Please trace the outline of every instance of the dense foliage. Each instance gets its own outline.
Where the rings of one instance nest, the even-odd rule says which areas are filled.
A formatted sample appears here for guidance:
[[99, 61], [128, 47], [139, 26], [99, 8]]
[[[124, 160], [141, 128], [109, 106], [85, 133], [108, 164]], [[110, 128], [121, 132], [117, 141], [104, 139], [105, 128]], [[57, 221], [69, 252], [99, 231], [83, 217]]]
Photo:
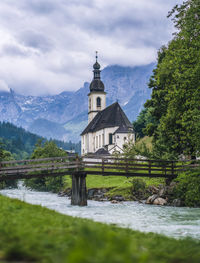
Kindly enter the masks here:
[[[48, 191], [57, 192], [61, 190], [63, 186], [63, 178], [62, 176], [58, 176], [56, 177], [42, 177], [30, 179], [25, 180], [25, 185], [30, 188], [42, 191]], [[52, 157], [58, 157], [67, 156], [66, 152], [63, 150], [57, 147], [57, 145], [52, 141], [49, 142], [47, 141], [43, 144], [41, 139], [36, 145], [36, 146], [31, 156], [31, 159], [38, 159]]]
[[1, 140], [0, 143], [0, 162], [3, 161], [8, 161], [13, 159], [12, 155], [9, 151], [5, 150], [5, 146], [2, 142]]
[[[37, 141], [42, 139], [47, 140], [35, 134], [29, 132], [22, 128], [19, 128], [12, 124], [7, 122], [0, 122], [0, 136], [1, 140], [5, 146], [6, 150], [11, 152], [13, 155], [15, 159], [25, 159], [29, 158], [34, 149], [35, 145]], [[80, 153], [80, 143], [65, 142], [57, 140], [53, 140], [59, 148], [63, 148], [65, 150], [72, 150], [72, 149], [79, 153]]]
[[[158, 122], [159, 121], [156, 121], [151, 112], [152, 110], [153, 112], [153, 108], [149, 107], [150, 108], [144, 108], [140, 113], [137, 118], [137, 120], [133, 122], [134, 131], [135, 131], [137, 139], [145, 137], [145, 135], [149, 133], [148, 131], [153, 130], [156, 126]], [[148, 130], [147, 132], [147, 128], [148, 126]]]
[[17, 200], [13, 200], [0, 196], [1, 217], [0, 218], [0, 261], [5, 262], [50, 262], [89, 263], [111, 262], [122, 263], [130, 263], [134, 262], [138, 263], [177, 262], [199, 262], [200, 258], [199, 241], [191, 240], [178, 240], [152, 233], [142, 233], [128, 229], [118, 228], [116, 226], [103, 224], [84, 219], [76, 218], [56, 213], [43, 207], [26, 204]]
[[[14, 159], [12, 155], [9, 151], [5, 150], [4, 145], [0, 140], [0, 162], [5, 161], [10, 161]], [[17, 185], [17, 181], [15, 180], [9, 181], [11, 180], [6, 180], [8, 181], [0, 182], [0, 189], [2, 189], [6, 187], [16, 187]]]
[[[141, 121], [139, 132], [140, 136], [146, 135], [153, 136], [154, 154], [156, 158], [174, 159], [181, 154], [190, 155], [193, 159], [200, 150], [200, 60], [200, 0], [187, 0], [181, 6], [176, 5], [169, 14], [175, 24], [177, 30], [172, 41], [167, 46], [163, 46], [159, 51], [158, 56], [157, 66], [149, 82], [149, 86], [152, 90], [152, 98], [145, 103], [145, 110], [139, 115], [136, 125], [136, 130]], [[150, 112], [151, 118], [147, 117]], [[148, 122], [145, 120], [149, 118]]]
[[174, 197], [180, 199], [185, 206], [194, 207], [200, 207], [200, 169], [193, 171], [188, 171], [182, 174], [180, 174], [176, 180], [178, 183], [175, 188], [174, 191]]

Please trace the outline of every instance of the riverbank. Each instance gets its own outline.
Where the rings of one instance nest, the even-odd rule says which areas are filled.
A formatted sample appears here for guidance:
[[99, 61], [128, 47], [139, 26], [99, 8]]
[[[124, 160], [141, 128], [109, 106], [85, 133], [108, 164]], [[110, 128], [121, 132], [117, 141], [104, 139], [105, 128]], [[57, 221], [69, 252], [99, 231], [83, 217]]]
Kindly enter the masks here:
[[[98, 201], [111, 201], [115, 202], [126, 201], [137, 201], [148, 204], [159, 205], [164, 205], [180, 207], [184, 206], [193, 207], [200, 207], [200, 169], [194, 169], [179, 174], [179, 176], [170, 183], [166, 185], [165, 178], [149, 178], [145, 177], [141, 178], [128, 178], [117, 176], [109, 176], [105, 177], [92, 175], [88, 175], [86, 180], [87, 184], [88, 192], [88, 199]], [[70, 187], [71, 185], [71, 178], [66, 176], [64, 186], [64, 190], [59, 193], [62, 195], [66, 195], [70, 197], [71, 193]]]
[[[166, 184], [165, 178], [156, 178], [140, 177], [127, 178], [123, 176], [109, 176], [87, 175], [86, 180], [86, 184], [88, 191], [88, 199], [98, 201], [110, 201], [114, 202], [129, 201], [137, 201], [148, 204], [174, 206], [180, 207], [184, 206], [193, 207], [200, 207], [200, 170], [191, 170], [193, 171], [188, 171], [181, 174], [169, 184]], [[72, 183], [71, 176], [67, 175], [62, 177], [48, 178], [40, 178], [25, 180], [25, 184], [28, 188], [40, 191], [45, 191], [59, 193], [60, 196], [66, 196], [71, 197], [71, 187]]]
[[31, 205], [15, 200], [0, 196], [0, 205], [1, 209], [0, 224], [0, 261], [17, 261], [56, 262], [125, 262], [199, 262], [200, 258], [200, 242], [191, 239], [177, 240], [156, 234], [151, 233], [147, 234], [127, 229], [122, 229], [112, 225], [107, 225], [94, 222], [90, 220], [75, 218], [63, 215], [39, 206]]
[[[127, 178], [123, 176], [107, 176], [91, 175], [87, 175], [86, 179], [86, 183], [88, 191], [88, 200], [103, 201], [143, 201], [147, 199], [151, 195], [155, 193], [155, 189], [163, 188], [165, 184], [165, 179], [159, 178]], [[66, 176], [64, 179], [64, 185], [63, 190], [59, 191], [59, 195], [71, 197], [71, 185], [72, 183], [71, 178]]]
[[[182, 202], [178, 199], [174, 199], [173, 194], [173, 190], [176, 185], [177, 184], [173, 182], [168, 186], [161, 184], [157, 186], [153, 185], [147, 187], [144, 180], [138, 179], [134, 179], [131, 186], [121, 187], [115, 187], [93, 188], [88, 188], [87, 193], [88, 200], [101, 201], [110, 201], [114, 203], [126, 201], [136, 201], [148, 204], [164, 205], [181, 206]], [[66, 196], [70, 198], [72, 193], [71, 188], [66, 188], [58, 193], [59, 196]]]

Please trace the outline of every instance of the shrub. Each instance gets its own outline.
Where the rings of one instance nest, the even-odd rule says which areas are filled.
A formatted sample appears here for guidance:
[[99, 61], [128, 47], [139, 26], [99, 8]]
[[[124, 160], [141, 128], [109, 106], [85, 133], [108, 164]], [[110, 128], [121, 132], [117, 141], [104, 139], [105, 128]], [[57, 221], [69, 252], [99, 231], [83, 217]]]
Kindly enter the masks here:
[[181, 199], [181, 200], [185, 206], [194, 207], [200, 207], [200, 169], [196, 169], [198, 170], [191, 171], [187, 171], [179, 175], [176, 180], [178, 183], [174, 189], [174, 193], [175, 197]]
[[146, 197], [146, 184], [143, 179], [138, 178], [134, 178], [132, 181], [132, 192], [134, 196], [138, 198], [143, 199]]

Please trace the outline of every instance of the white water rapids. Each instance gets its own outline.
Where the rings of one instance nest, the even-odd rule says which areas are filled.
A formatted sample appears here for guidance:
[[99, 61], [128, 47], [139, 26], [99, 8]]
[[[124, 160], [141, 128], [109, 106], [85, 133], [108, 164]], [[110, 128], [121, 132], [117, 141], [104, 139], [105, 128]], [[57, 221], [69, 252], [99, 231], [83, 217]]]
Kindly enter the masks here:
[[67, 215], [91, 219], [95, 221], [118, 225], [119, 226], [141, 231], [144, 232], [154, 232], [177, 238], [191, 237], [200, 240], [200, 208], [192, 208], [182, 207], [182, 208], [162, 206], [154, 206], [141, 204], [137, 202], [125, 202], [118, 204], [114, 204], [107, 202], [88, 201], [88, 206], [86, 207], [70, 206], [70, 200], [66, 197], [60, 197], [56, 194], [45, 192], [39, 192], [30, 190], [26, 188], [20, 183], [18, 189], [5, 189], [0, 191], [0, 194], [13, 198], [16, 198], [31, 204], [37, 204]]

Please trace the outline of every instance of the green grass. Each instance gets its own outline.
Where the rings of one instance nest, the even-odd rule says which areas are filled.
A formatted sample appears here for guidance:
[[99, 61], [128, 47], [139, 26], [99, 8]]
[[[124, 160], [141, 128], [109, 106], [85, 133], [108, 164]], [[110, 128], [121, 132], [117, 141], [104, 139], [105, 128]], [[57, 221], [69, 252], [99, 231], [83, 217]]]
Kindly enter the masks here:
[[136, 146], [141, 147], [143, 143], [144, 144], [145, 144], [147, 148], [151, 151], [152, 151], [152, 141], [153, 137], [146, 136], [136, 141]]
[[126, 263], [139, 262], [144, 263], [169, 262], [200, 262], [200, 242], [192, 240], [178, 240], [151, 233], [147, 234], [127, 229], [122, 229], [112, 225], [107, 225], [84, 219], [74, 218], [60, 214], [42, 207], [34, 205], [30, 205], [17, 200], [12, 200], [6, 197], [0, 196], [0, 205], [1, 209], [0, 218], [0, 262], [22, 262], [75, 263], [96, 263], [100, 262], [119, 263], [121, 262]]
[[[107, 188], [111, 189], [107, 192], [106, 197], [111, 197], [115, 195], [121, 195], [127, 200], [132, 200], [131, 191], [130, 192], [133, 183], [132, 182], [133, 178], [140, 178], [138, 177], [129, 178], [122, 176], [111, 176], [91, 175], [87, 175], [86, 180], [87, 189], [96, 188]], [[160, 184], [164, 184], [165, 183], [165, 179], [161, 178], [151, 178], [146, 177], [142, 178], [146, 184], [147, 187], [152, 185], [157, 186]], [[70, 176], [66, 176], [64, 179], [64, 187], [67, 188], [71, 187], [72, 182]]]
[[[122, 188], [129, 187], [133, 184], [132, 183], [133, 178], [140, 178], [138, 177], [132, 177], [128, 178], [124, 176], [108, 176], [96, 175], [92, 175], [88, 174], [86, 178], [87, 187], [88, 189], [93, 188], [110, 188], [115, 187]], [[161, 184], [165, 183], [165, 179], [161, 178], [154, 178], [142, 177], [147, 186], [153, 185], [157, 186], [160, 184]], [[71, 185], [72, 181], [70, 176], [65, 176], [64, 180], [66, 188], [67, 187], [71, 187]]]

